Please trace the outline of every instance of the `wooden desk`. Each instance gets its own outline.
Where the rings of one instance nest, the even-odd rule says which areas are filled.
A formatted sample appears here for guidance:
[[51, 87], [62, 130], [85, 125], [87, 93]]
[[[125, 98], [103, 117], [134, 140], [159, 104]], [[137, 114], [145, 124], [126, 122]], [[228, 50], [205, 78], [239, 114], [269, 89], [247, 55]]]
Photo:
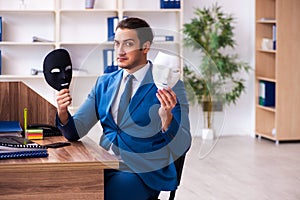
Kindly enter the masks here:
[[[71, 146], [67, 146], [62, 148], [52, 149], [48, 149], [49, 157], [45, 158], [36, 158], [16, 159], [0, 160], [0, 199], [6, 199], [4, 200], [15, 199], [62, 199], [66, 200], [71, 199], [104, 199], [104, 185], [103, 170], [109, 168], [118, 168], [119, 163], [117, 159], [109, 154], [97, 144], [87, 137], [85, 137], [79, 142], [72, 142]], [[38, 144], [46, 144], [55, 142], [66, 141], [65, 137], [50, 137], [43, 140], [39, 140]]]

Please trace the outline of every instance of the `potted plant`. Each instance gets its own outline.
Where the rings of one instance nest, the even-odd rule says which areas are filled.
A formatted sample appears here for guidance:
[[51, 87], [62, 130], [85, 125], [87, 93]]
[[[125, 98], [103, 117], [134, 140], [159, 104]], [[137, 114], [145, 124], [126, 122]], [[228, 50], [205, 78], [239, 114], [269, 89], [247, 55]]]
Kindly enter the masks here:
[[243, 72], [249, 72], [250, 66], [246, 63], [238, 60], [238, 55], [231, 53], [235, 45], [233, 29], [234, 29], [233, 25], [234, 19], [231, 15], [225, 14], [217, 4], [214, 4], [211, 8], [195, 9], [195, 18], [192, 18], [190, 23], [184, 24], [183, 31], [185, 36], [184, 41], [185, 48], [191, 48], [195, 52], [200, 52], [199, 65], [193, 68], [189, 65], [184, 66], [184, 80], [187, 86], [188, 96], [191, 103], [197, 103], [200, 105], [204, 105], [203, 110], [204, 112], [205, 128], [212, 130], [212, 115], [214, 111], [216, 111], [216, 102], [220, 105], [235, 103], [245, 89], [244, 81], [239, 74]]

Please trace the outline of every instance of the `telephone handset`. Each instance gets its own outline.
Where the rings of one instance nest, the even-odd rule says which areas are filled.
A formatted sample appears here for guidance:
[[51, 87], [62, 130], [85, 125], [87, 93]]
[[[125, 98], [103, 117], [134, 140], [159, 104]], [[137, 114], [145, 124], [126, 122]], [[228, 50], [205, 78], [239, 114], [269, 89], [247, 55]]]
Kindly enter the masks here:
[[31, 129], [29, 128], [36, 129], [43, 129], [43, 135], [44, 137], [57, 136], [61, 136], [62, 134], [60, 130], [56, 127], [51, 125], [45, 124], [30, 124], [26, 127], [28, 128]]

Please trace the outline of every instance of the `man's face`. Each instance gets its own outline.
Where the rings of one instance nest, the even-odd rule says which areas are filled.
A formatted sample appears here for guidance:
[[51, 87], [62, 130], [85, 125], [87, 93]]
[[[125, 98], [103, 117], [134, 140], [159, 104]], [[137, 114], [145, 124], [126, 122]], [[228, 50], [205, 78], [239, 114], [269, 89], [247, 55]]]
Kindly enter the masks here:
[[69, 88], [72, 77], [72, 67], [71, 60], [69, 54], [66, 50], [62, 49], [56, 49], [48, 54], [44, 60], [44, 67], [43, 65], [44, 71], [44, 75], [47, 82], [50, 86], [59, 91], [65, 88]]
[[131, 69], [139, 68], [140, 66], [145, 64], [145, 60], [148, 49], [147, 50], [143, 49], [140, 49], [140, 43], [139, 39], [135, 30], [129, 29], [119, 29], [121, 28], [117, 29], [115, 35], [114, 48], [116, 53], [118, 65], [121, 68], [128, 69], [133, 70]]

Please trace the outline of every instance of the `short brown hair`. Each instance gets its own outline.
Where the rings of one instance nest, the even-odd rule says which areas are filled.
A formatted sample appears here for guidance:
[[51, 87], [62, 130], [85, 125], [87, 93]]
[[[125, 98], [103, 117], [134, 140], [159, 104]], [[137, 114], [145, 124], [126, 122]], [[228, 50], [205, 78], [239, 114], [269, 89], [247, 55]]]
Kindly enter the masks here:
[[129, 17], [131, 18], [126, 18], [119, 22], [118, 26], [116, 27], [116, 31], [118, 28], [123, 29], [132, 29], [136, 30], [138, 38], [139, 38], [141, 48], [144, 43], [148, 41], [152, 44], [153, 38], [154, 37], [153, 32], [151, 28], [148, 23], [144, 20], [139, 18], [133, 17]]

